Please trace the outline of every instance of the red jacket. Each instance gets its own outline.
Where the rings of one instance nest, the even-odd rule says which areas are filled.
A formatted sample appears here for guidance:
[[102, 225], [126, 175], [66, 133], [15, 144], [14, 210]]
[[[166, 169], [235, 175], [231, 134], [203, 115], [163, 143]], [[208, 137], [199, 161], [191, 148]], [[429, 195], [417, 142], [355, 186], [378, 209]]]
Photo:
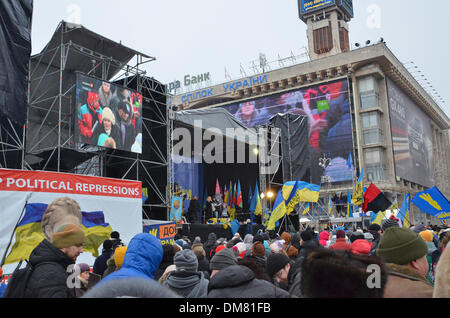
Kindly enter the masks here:
[[345, 238], [337, 238], [336, 243], [330, 246], [329, 248], [332, 250], [349, 250], [351, 246], [351, 244], [347, 243]]
[[362, 239], [358, 239], [353, 242], [351, 246], [350, 251], [354, 254], [364, 255], [368, 255], [370, 252], [373, 245], [372, 243], [367, 241], [367, 240]]

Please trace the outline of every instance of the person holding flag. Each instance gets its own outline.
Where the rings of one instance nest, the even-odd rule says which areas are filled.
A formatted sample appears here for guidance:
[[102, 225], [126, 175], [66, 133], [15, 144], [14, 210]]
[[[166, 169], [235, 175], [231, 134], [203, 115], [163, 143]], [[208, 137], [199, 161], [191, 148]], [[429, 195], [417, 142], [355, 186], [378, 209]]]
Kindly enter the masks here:
[[364, 201], [363, 195], [364, 183], [364, 169], [362, 169], [358, 180], [355, 186], [353, 197], [352, 201], [353, 205], [358, 206], [362, 206]]
[[353, 218], [353, 210], [351, 204], [352, 206], [352, 199], [351, 194], [349, 189], [347, 189], [347, 218]]

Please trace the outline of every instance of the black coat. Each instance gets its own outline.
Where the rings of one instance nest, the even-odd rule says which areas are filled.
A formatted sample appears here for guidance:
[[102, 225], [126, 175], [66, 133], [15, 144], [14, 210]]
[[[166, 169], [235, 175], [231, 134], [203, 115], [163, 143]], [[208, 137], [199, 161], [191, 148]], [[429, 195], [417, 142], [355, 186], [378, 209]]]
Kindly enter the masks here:
[[200, 204], [198, 200], [191, 200], [190, 203], [188, 210], [187, 217], [187, 219], [189, 223], [198, 223], [199, 214], [200, 210]]
[[106, 250], [99, 256], [96, 259], [93, 266], [93, 273], [103, 276], [104, 272], [107, 268], [107, 262], [111, 257], [114, 253], [114, 250], [112, 249], [108, 250]]
[[214, 218], [215, 217], [214, 213], [212, 209], [212, 201], [210, 202], [206, 202], [205, 218], [205, 222], [207, 222], [210, 218]]
[[[69, 274], [67, 271], [68, 266], [75, 263], [70, 259], [60, 250], [54, 246], [45, 238], [32, 252], [29, 259], [31, 265], [35, 268], [31, 276], [26, 289], [25, 296], [27, 298], [75, 298], [75, 284], [71, 289], [67, 285]], [[36, 265], [41, 264], [40, 267]]]
[[221, 270], [210, 279], [208, 290], [208, 298], [289, 298], [291, 297], [289, 293], [277, 287], [271, 283], [265, 280], [256, 279], [252, 270], [247, 267], [239, 265], [232, 265]]

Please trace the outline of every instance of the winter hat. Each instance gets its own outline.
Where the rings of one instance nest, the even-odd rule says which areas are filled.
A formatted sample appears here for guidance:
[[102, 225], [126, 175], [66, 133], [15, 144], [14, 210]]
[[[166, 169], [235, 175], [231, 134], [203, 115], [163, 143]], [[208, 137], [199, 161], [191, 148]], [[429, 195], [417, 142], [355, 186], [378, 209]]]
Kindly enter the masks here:
[[105, 119], [109, 120], [112, 124], [113, 125], [115, 125], [115, 117], [112, 111], [109, 107], [105, 107], [102, 112], [102, 118]]
[[279, 271], [287, 265], [290, 261], [289, 257], [287, 255], [280, 253], [273, 253], [272, 255], [271, 253], [267, 259], [267, 264], [266, 266], [267, 272], [271, 278]]
[[268, 241], [265, 240], [264, 243], [264, 245], [266, 252], [270, 253], [271, 252], [270, 247]]
[[370, 252], [373, 244], [364, 239], [358, 239], [351, 244], [350, 250], [353, 254], [364, 255], [368, 255]]
[[281, 238], [283, 241], [284, 239], [286, 244], [290, 244], [291, 240], [291, 236], [290, 233], [286, 232], [284, 232], [281, 234]]
[[201, 243], [201, 238], [198, 236], [196, 236], [193, 242], [193, 246], [194, 244], [198, 244]]
[[336, 238], [345, 238], [346, 234], [344, 230], [338, 230], [336, 233]]
[[123, 263], [127, 248], [126, 246], [120, 246], [116, 248], [114, 254], [114, 260], [115, 264], [117, 267], [121, 267]]
[[90, 266], [88, 264], [84, 263], [79, 263], [74, 266], [74, 273], [82, 274], [82, 273], [86, 272], [90, 272]]
[[219, 244], [215, 250], [215, 254], [216, 254], [222, 250], [226, 248], [226, 246], [221, 244], [220, 246]]
[[369, 232], [365, 232], [367, 233], [364, 233], [364, 239], [370, 242], [374, 240], [374, 236]]
[[272, 253], [279, 253], [282, 249], [285, 242], [284, 240], [277, 240], [270, 244], [270, 249]]
[[177, 270], [184, 270], [192, 272], [196, 272], [198, 269], [198, 261], [197, 257], [192, 250], [188, 249], [184, 249], [175, 254], [174, 259], [174, 265], [176, 265]]
[[311, 231], [307, 230], [306, 230], [302, 232], [301, 232], [300, 236], [303, 241], [309, 241], [313, 239], [313, 235]]
[[227, 248], [222, 250], [218, 253], [213, 256], [210, 261], [210, 269], [211, 271], [216, 270], [221, 270], [229, 266], [236, 265], [238, 260], [237, 259], [234, 253], [231, 249]]
[[52, 237], [51, 242], [56, 248], [60, 249], [72, 246], [80, 245], [85, 243], [85, 235], [81, 228], [74, 224], [67, 224], [58, 228]]
[[376, 251], [376, 255], [384, 259], [385, 263], [393, 263], [399, 265], [405, 265], [426, 255], [428, 251], [426, 243], [419, 235], [408, 229], [398, 227], [392, 227], [387, 229], [385, 233], [381, 237], [378, 247]]
[[256, 234], [253, 238], [253, 243], [258, 242], [264, 243], [262, 242], [264, 242], [264, 238], [262, 234]]
[[392, 219], [387, 219], [382, 221], [381, 228], [383, 231], [384, 232], [390, 227], [399, 227], [399, 226], [398, 222]]
[[192, 246], [192, 250], [197, 257], [198, 259], [204, 257], [206, 257], [206, 253], [204, 249], [202, 244], [195, 244]]
[[433, 235], [431, 231], [426, 230], [419, 233], [419, 234], [425, 242], [433, 242]]
[[377, 232], [381, 230], [381, 226], [377, 224], [373, 223], [375, 224], [371, 224], [368, 228], [369, 231], [372, 231]]
[[246, 251], [247, 249], [247, 247], [245, 243], [244, 242], [240, 242], [235, 245], [235, 246], [238, 250], [238, 254], [242, 254], [241, 253]]
[[261, 258], [265, 256], [265, 249], [264, 244], [258, 241], [253, 244], [251, 254], [253, 256], [261, 257]]

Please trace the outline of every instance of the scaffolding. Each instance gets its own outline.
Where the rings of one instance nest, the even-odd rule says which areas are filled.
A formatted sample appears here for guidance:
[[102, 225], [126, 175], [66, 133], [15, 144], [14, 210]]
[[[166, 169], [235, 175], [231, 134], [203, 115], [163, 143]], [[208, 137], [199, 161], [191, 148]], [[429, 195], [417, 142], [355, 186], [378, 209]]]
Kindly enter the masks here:
[[[28, 108], [25, 142], [20, 142], [20, 135], [11, 134], [10, 138], [16, 141], [15, 147], [22, 150], [22, 169], [52, 171], [141, 181], [143, 185], [151, 190], [151, 195], [147, 204], [143, 204], [143, 218], [165, 219], [168, 215], [169, 199], [167, 185], [170, 175], [167, 141], [171, 138], [167, 108], [167, 91], [165, 86], [153, 78], [147, 76], [143, 66], [156, 58], [138, 52], [99, 35], [79, 25], [61, 21], [52, 38], [42, 52], [31, 57], [29, 81]], [[134, 153], [82, 144], [76, 138], [75, 129], [77, 120], [76, 87], [77, 73], [135, 90], [143, 96], [142, 154]]]

